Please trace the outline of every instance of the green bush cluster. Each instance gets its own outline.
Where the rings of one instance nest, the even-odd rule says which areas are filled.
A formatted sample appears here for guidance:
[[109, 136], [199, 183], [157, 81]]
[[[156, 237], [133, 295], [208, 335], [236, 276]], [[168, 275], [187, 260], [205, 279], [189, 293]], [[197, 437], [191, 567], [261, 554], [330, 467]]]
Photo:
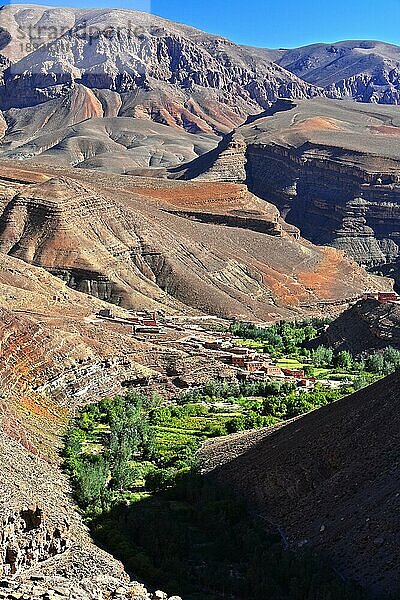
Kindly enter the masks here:
[[265, 349], [269, 352], [274, 354], [279, 353], [292, 354], [306, 342], [315, 338], [331, 320], [329, 319], [309, 319], [311, 320], [290, 322], [282, 321], [268, 327], [260, 327], [253, 324], [237, 321], [231, 324], [230, 328], [230, 332], [236, 336], [245, 339], [263, 342]]
[[311, 356], [313, 363], [316, 367], [333, 367], [339, 370], [350, 372], [352, 370], [359, 373], [380, 375], [385, 376], [390, 374], [400, 368], [400, 351], [392, 347], [388, 347], [379, 352], [374, 352], [359, 360], [355, 359], [349, 351], [340, 351], [336, 353], [330, 348], [321, 345], [313, 351]]

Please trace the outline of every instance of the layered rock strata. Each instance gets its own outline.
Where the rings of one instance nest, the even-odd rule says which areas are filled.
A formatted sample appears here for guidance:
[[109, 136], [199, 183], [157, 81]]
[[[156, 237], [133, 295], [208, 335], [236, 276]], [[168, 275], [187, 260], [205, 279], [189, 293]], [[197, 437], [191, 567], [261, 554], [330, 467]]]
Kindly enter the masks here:
[[252, 119], [222, 141], [217, 149], [172, 172], [173, 177], [245, 182], [253, 193], [276, 205], [285, 219], [299, 228], [305, 237], [318, 244], [328, 244], [342, 250], [366, 267], [394, 274], [398, 271], [400, 206], [400, 155], [396, 141], [400, 133], [400, 122], [395, 107], [376, 107], [347, 102], [314, 99], [305, 101], [280, 101], [257, 119]]

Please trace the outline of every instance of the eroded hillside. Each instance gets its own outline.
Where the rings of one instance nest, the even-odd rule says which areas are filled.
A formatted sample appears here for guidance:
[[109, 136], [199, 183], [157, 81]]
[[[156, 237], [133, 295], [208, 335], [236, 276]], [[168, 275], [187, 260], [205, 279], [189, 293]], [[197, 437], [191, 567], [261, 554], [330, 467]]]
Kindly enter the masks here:
[[282, 222], [275, 207], [250, 194], [245, 186], [226, 183], [157, 182], [146, 179], [95, 174], [89, 171], [68, 171], [51, 168], [35, 170], [48, 180], [30, 185], [17, 182], [29, 180], [29, 172], [3, 163], [3, 172], [0, 223], [0, 248], [2, 252], [41, 267], [62, 278], [70, 287], [127, 308], [160, 309], [169, 312], [195, 310], [224, 317], [257, 317], [264, 320], [317, 313], [324, 307], [333, 313], [371, 287], [390, 287], [389, 280], [377, 280], [334, 249], [317, 247], [300, 238], [298, 230]]
[[146, 169], [157, 175], [167, 167], [190, 160], [216, 144], [216, 136], [230, 131], [244, 121], [249, 114], [256, 114], [280, 97], [310, 97], [318, 93], [317, 89], [251, 49], [241, 47], [220, 36], [216, 36], [145, 13], [121, 9], [101, 9], [89, 10], [28, 5], [7, 5], [0, 10], [0, 21], [3, 33], [0, 60], [0, 100], [2, 141], [0, 151], [6, 157], [22, 159], [38, 158], [46, 163], [97, 168], [117, 172], [133, 172]]
[[340, 350], [347, 350], [356, 355], [371, 353], [389, 347], [400, 349], [400, 305], [393, 303], [384, 304], [375, 299], [367, 299], [359, 302], [342, 313], [338, 318], [333, 321], [322, 335], [313, 341], [313, 347], [322, 344]]
[[396, 141], [400, 133], [397, 108], [393, 107], [374, 106], [341, 101], [315, 99], [304, 101], [279, 101], [257, 119], [253, 119], [220, 142], [219, 147], [184, 167], [173, 171], [171, 176], [205, 180], [236, 181], [246, 182], [252, 192], [265, 199], [276, 204], [287, 221], [299, 227], [303, 235], [315, 243], [332, 245], [342, 250], [367, 267], [397, 274], [398, 268], [399, 171], [400, 157]]

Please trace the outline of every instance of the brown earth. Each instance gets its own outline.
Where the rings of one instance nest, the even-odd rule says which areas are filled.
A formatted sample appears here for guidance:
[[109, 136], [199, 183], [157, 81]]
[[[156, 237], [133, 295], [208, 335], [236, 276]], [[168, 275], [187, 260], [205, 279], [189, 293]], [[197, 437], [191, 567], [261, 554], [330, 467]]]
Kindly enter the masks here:
[[0, 165], [0, 248], [2, 252], [44, 268], [64, 279], [72, 288], [128, 308], [161, 309], [169, 313], [195, 310], [224, 317], [257, 318], [263, 320], [320, 313], [322, 308], [335, 315], [352, 298], [356, 298], [367, 289], [379, 286], [390, 287], [389, 281], [375, 279], [335, 250], [317, 247], [297, 237], [298, 231], [281, 220], [275, 207], [250, 194], [243, 184], [162, 181], [133, 177], [121, 177], [90, 172], [42, 167], [34, 172], [49, 180], [31, 185], [20, 184], [31, 176], [26, 168], [19, 174], [17, 167], [5, 162]]
[[398, 406], [400, 399], [400, 374], [397, 373], [351, 396], [282, 425], [264, 430], [245, 433], [206, 442], [200, 453], [204, 471], [211, 477], [231, 487], [250, 502], [250, 508], [263, 517], [267, 528], [278, 531], [291, 548], [310, 547], [332, 559], [339, 572], [356, 580], [375, 593], [399, 594], [400, 582], [398, 567], [400, 556], [399, 470], [400, 426]]
[[400, 250], [398, 239], [400, 184], [400, 152], [394, 138], [400, 134], [400, 123], [397, 107], [314, 98], [309, 100], [280, 100], [258, 117], [249, 117], [248, 122], [223, 139], [217, 148], [187, 164], [170, 170], [171, 177], [188, 179], [238, 182], [246, 183], [250, 191], [267, 201], [275, 204], [286, 221], [299, 228], [304, 237], [317, 244], [333, 246], [344, 251], [365, 267], [398, 278]]
[[[152, 596], [139, 584], [130, 581], [119, 562], [93, 544], [72, 501], [67, 478], [60, 468], [59, 452], [67, 421], [85, 403], [123, 391], [124, 383], [163, 379], [163, 362], [170, 360], [166, 350], [134, 338], [129, 327], [116, 328], [95, 318], [95, 313], [106, 304], [94, 298], [72, 290], [63, 282], [46, 271], [0, 253], [0, 476], [4, 492], [0, 499], [0, 599], [28, 598], [32, 600], [48, 600], [53, 589], [61, 600], [108, 600], [112, 598], [149, 600]], [[114, 308], [118, 316], [128, 316], [122, 309]], [[182, 356], [181, 363], [184, 370], [187, 357]], [[149, 367], [157, 362], [159, 372]]]

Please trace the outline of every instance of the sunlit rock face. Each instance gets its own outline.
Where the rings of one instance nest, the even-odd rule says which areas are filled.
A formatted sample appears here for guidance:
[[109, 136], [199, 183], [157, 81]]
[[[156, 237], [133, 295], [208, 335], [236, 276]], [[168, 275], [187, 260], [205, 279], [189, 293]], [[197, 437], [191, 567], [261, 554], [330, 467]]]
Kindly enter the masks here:
[[367, 102], [377, 104], [400, 104], [400, 48], [394, 45], [372, 40], [357, 40], [355, 41], [344, 41], [332, 44], [323, 44], [319, 43], [291, 50], [275, 51], [266, 54], [280, 65], [310, 83], [322, 87], [328, 97], [334, 98], [353, 99], [360, 102]]
[[104, 116], [111, 113], [150, 119], [195, 133], [227, 132], [248, 116], [266, 107], [279, 96], [294, 97], [308, 97], [317, 93], [316, 87], [306, 83], [252, 49], [239, 46], [225, 39], [145, 13], [120, 9], [114, 10], [105, 9], [87, 10], [20, 6], [5, 6], [0, 13], [0, 21], [5, 33], [2, 51], [4, 65], [3, 84], [0, 92], [2, 109], [30, 107], [56, 99], [68, 98], [77, 87], [81, 89], [80, 110], [91, 116]]
[[172, 170], [172, 177], [245, 181], [252, 192], [277, 206], [286, 221], [298, 227], [303, 236], [318, 244], [331, 245], [345, 252], [366, 267], [394, 274], [398, 271], [400, 216], [400, 154], [397, 142], [400, 135], [400, 122], [397, 108], [370, 105], [317, 98], [311, 100], [279, 101], [256, 119], [250, 117], [249, 122], [221, 141], [217, 149], [205, 154], [188, 165]]

